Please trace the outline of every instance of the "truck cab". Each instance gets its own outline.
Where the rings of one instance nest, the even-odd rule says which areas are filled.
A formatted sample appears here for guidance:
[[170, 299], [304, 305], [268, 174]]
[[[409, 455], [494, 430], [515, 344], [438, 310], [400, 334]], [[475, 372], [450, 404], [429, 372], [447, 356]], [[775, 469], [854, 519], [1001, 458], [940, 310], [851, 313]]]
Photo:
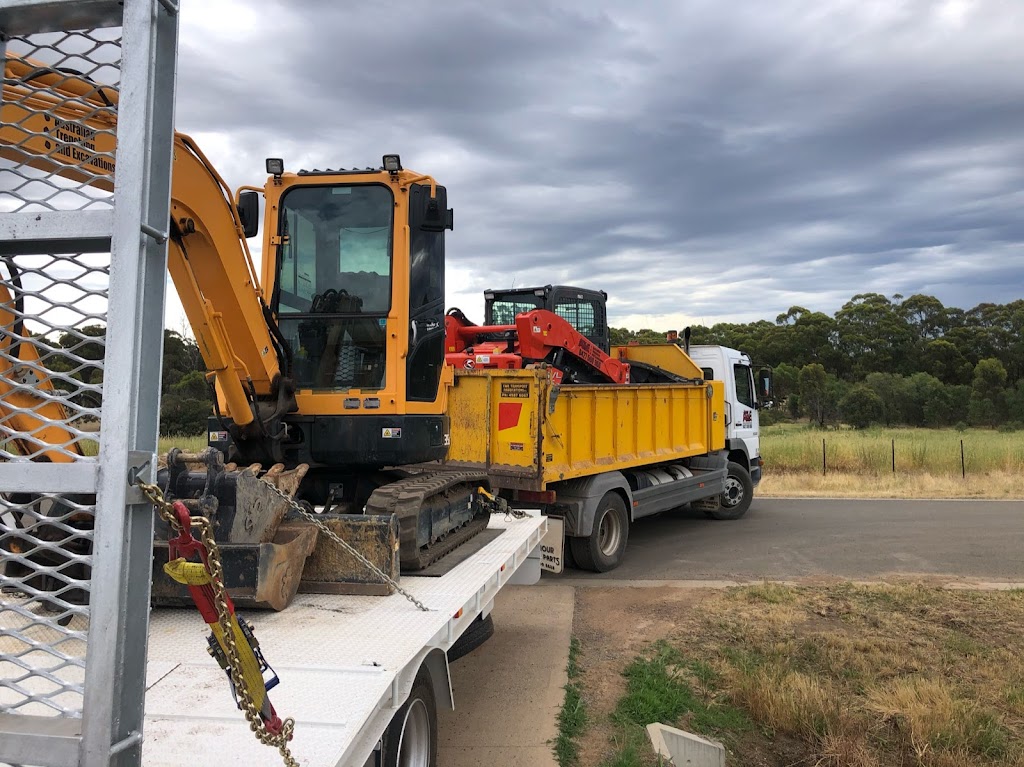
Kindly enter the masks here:
[[688, 355], [703, 370], [705, 380], [722, 380], [725, 385], [726, 431], [726, 448], [729, 453], [729, 461], [740, 465], [747, 470], [755, 487], [761, 479], [763, 461], [761, 457], [759, 443], [759, 408], [766, 404], [771, 392], [770, 376], [768, 371], [753, 371], [749, 355], [735, 349], [714, 345], [690, 345]]

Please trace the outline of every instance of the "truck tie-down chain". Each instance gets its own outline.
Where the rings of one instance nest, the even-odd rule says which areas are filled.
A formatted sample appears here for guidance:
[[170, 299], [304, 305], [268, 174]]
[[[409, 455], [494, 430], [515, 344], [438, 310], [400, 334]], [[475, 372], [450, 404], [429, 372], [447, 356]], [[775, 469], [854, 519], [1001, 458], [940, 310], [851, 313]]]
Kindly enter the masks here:
[[[265, 745], [277, 748], [286, 767], [299, 767], [299, 762], [291, 755], [288, 743], [292, 739], [295, 723], [293, 718], [284, 719], [280, 732], [276, 734], [268, 730], [248, 684], [237, 645], [233, 623], [223, 579], [223, 568], [218, 547], [213, 534], [213, 525], [206, 516], [192, 516], [190, 525], [199, 530], [202, 543], [206, 548], [210, 582], [213, 591], [218, 623], [221, 631], [230, 678], [239, 703], [251, 730], [259, 741]], [[141, 491], [154, 506], [162, 519], [180, 536], [184, 531], [171, 502], [167, 501], [159, 486], [136, 480]]]
[[478, 487], [477, 492], [486, 499], [487, 504], [493, 513], [503, 513], [507, 522], [511, 519], [522, 519], [529, 516], [526, 511], [510, 506], [506, 499], [492, 494], [483, 487]]

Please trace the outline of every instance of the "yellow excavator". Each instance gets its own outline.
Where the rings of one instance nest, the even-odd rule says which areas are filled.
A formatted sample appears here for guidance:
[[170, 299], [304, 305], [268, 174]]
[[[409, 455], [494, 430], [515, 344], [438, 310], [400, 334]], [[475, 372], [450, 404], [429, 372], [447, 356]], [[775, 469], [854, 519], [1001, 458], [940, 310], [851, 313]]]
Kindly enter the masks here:
[[[487, 526], [486, 499], [475, 492], [487, 476], [469, 471], [445, 471], [430, 464], [445, 457], [449, 444], [448, 394], [454, 371], [444, 363], [445, 232], [454, 226], [445, 191], [432, 177], [403, 168], [399, 155], [385, 155], [380, 169], [286, 171], [281, 159], [268, 159], [266, 185], [232, 192], [193, 140], [179, 133], [174, 136], [171, 207], [169, 213], [168, 268], [208, 370], [214, 404], [209, 449], [199, 456], [173, 451], [159, 481], [169, 498], [187, 499], [194, 512], [212, 516], [221, 543], [260, 547], [273, 542], [289, 509], [261, 482], [246, 481], [269, 466], [273, 484], [359, 539], [358, 523], [379, 530], [398, 519], [391, 543], [383, 530], [385, 570], [390, 545], [403, 571], [420, 570]], [[7, 53], [0, 116], [0, 157], [107, 190], [116, 171], [117, 93], [88, 78]], [[0, 388], [0, 425], [18, 453], [36, 460], [73, 461], [80, 439], [62, 431], [58, 399], [39, 397], [55, 387], [37, 343], [23, 343], [20, 276], [16, 259], [7, 258], [0, 279], [0, 358], [4, 379], [26, 374], [31, 385]], [[258, 275], [246, 241], [259, 232], [261, 196], [264, 210], [262, 269]], [[253, 592], [251, 601], [283, 607], [292, 595], [270, 599]], [[332, 591], [330, 568], [321, 566], [320, 585]], [[240, 557], [238, 567], [268, 568]]]

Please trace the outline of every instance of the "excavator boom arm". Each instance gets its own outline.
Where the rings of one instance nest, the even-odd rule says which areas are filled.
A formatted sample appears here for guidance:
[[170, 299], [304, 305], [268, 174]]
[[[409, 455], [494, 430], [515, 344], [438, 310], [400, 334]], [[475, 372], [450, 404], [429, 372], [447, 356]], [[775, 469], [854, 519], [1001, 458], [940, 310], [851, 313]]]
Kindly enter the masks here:
[[[212, 372], [222, 410], [238, 427], [257, 433], [260, 425], [256, 399], [276, 395], [281, 385], [281, 347], [274, 336], [231, 191], [190, 137], [176, 132], [174, 142], [168, 268], [208, 369]], [[5, 62], [5, 84], [0, 109], [0, 157], [109, 191], [114, 185], [117, 94], [113, 89], [8, 53]]]

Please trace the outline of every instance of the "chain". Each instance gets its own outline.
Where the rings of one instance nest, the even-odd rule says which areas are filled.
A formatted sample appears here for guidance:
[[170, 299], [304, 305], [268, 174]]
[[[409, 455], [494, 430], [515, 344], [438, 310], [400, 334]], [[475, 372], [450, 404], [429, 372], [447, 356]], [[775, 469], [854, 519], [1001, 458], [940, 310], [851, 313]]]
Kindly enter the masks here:
[[262, 478], [259, 479], [267, 488], [286, 501], [292, 509], [304, 519], [312, 523], [335, 543], [361, 563], [414, 605], [420, 610], [426, 612], [431, 611], [421, 601], [404, 589], [392, 578], [363, 555], [350, 544], [344, 540], [328, 527], [312, 513], [275, 485]]
[[[218, 546], [214, 538], [212, 524], [207, 517], [191, 517], [191, 526], [199, 529], [201, 540], [206, 548], [218, 622], [222, 632], [232, 682], [251, 731], [262, 744], [277, 748], [286, 767], [299, 767], [299, 763], [292, 756], [287, 744], [291, 739], [295, 724], [292, 718], [285, 719], [281, 732], [275, 735], [268, 731], [261, 717], [245, 679], [230, 617], [223, 580], [223, 569]], [[183, 531], [173, 510], [172, 504], [166, 500], [160, 487], [137, 480], [138, 485], [143, 493], [155, 507], [163, 520], [178, 534]]]
[[496, 513], [504, 513], [506, 523], [514, 519], [522, 519], [530, 516], [527, 512], [521, 509], [511, 506], [505, 498], [499, 496], [495, 496], [484, 488], [480, 487], [476, 491], [485, 498], [490, 504], [491, 510]]

